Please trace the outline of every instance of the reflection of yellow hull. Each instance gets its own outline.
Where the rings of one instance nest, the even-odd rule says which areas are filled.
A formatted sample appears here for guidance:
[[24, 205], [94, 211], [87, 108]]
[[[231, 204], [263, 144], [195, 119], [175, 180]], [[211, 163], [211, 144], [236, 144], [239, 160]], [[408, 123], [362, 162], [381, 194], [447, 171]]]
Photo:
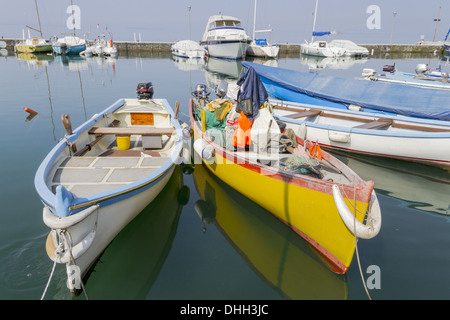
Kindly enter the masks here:
[[[204, 137], [206, 142], [215, 148], [214, 162], [210, 164], [203, 162], [212, 173], [231, 187], [239, 192], [274, 215], [290, 227], [316, 249], [335, 272], [340, 273], [346, 273], [351, 263], [355, 250], [355, 237], [344, 223], [336, 206], [332, 189], [335, 182], [317, 179], [298, 174], [291, 174], [263, 165], [251, 160], [245, 160], [236, 154], [221, 147]], [[356, 212], [357, 221], [363, 222], [365, 213], [367, 213], [374, 185], [372, 181], [366, 182], [362, 180], [349, 168], [327, 153], [323, 152], [324, 158], [331, 162], [351, 179], [350, 183], [339, 185], [349, 211]], [[199, 139], [202, 134], [201, 125], [193, 118], [191, 110], [191, 122], [194, 128], [195, 139]], [[356, 211], [353, 205], [356, 201]]]
[[15, 46], [16, 50], [16, 51], [24, 53], [32, 53], [47, 52], [51, 52], [52, 50], [52, 46], [50, 45], [31, 45], [19, 44]]
[[347, 283], [343, 278], [332, 273], [319, 261], [308, 245], [270, 215], [264, 210], [211, 176], [202, 165], [196, 165], [194, 172], [195, 184], [198, 192], [206, 203], [207, 210], [216, 212], [203, 212], [210, 215], [215, 214], [216, 223], [245, 259], [262, 277], [289, 299], [346, 299], [348, 294]]

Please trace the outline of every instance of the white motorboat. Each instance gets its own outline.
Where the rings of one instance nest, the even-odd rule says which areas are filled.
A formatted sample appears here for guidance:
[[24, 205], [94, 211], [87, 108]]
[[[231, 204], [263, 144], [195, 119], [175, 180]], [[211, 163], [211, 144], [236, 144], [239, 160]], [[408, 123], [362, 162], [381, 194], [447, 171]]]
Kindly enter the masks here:
[[179, 57], [186, 58], [204, 58], [206, 53], [206, 50], [196, 42], [191, 40], [183, 40], [177, 42], [173, 45], [171, 47], [172, 54]]
[[84, 51], [80, 53], [81, 55], [90, 56], [94, 55], [101, 56], [108, 56], [117, 57], [118, 53], [118, 49], [117, 48], [113, 43], [112, 39], [108, 40], [107, 42], [105, 38], [102, 34], [94, 41], [93, 45], [92, 45], [88, 47]]
[[245, 57], [247, 49], [251, 41], [243, 28], [239, 19], [234, 17], [221, 15], [212, 15], [209, 19], [200, 44], [206, 47], [208, 56], [231, 59], [241, 59]]
[[183, 142], [181, 125], [166, 99], [151, 99], [153, 87], [146, 84], [139, 84], [138, 89], [141, 99], [120, 99], [109, 107], [95, 115], [72, 132], [70, 121], [67, 116], [63, 114], [63, 122], [68, 134], [50, 151], [38, 168], [35, 178], [35, 188], [44, 206], [43, 213], [44, 223], [51, 229], [46, 242], [46, 252], [53, 262], [66, 265], [68, 279], [67, 286], [73, 292], [79, 292], [84, 279], [101, 254], [118, 233], [148, 205], [160, 192], [169, 180], [182, 152]]

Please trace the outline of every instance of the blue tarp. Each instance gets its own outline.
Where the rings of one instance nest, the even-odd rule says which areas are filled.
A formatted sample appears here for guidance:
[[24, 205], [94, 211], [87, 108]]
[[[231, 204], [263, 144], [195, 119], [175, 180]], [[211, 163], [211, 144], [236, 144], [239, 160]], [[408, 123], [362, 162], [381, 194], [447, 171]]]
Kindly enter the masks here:
[[406, 85], [336, 77], [320, 75], [316, 73], [308, 73], [256, 64], [245, 61], [241, 63], [247, 68], [252, 67], [259, 76], [264, 84], [268, 93], [275, 98], [289, 101], [336, 107], [343, 104], [347, 105], [352, 104], [374, 110], [416, 117], [446, 120], [450, 120], [450, 91], [446, 91], [420, 88]]
[[251, 121], [255, 118], [259, 111], [260, 106], [265, 103], [268, 99], [268, 94], [263, 84], [253, 68], [249, 67], [246, 73], [242, 74], [240, 78], [237, 83], [240, 88], [237, 95], [237, 102], [240, 109], [244, 110], [241, 105], [244, 100], [250, 100], [252, 107], [252, 114], [246, 114], [247, 118]]
[[320, 36], [329, 35], [332, 33], [329, 31], [325, 32], [321, 32], [315, 31], [311, 34], [314, 36]]

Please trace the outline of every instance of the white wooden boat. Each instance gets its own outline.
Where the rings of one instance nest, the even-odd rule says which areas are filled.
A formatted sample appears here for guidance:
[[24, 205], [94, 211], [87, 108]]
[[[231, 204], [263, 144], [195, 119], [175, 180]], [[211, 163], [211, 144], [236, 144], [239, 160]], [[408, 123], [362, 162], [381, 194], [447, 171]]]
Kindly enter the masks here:
[[430, 70], [427, 65], [423, 64], [416, 65], [415, 73], [404, 72], [396, 71], [395, 66], [384, 66], [387, 67], [392, 67], [393, 71], [378, 74], [374, 69], [368, 68], [363, 69], [362, 76], [367, 80], [394, 83], [439, 90], [450, 90], [449, 74], [438, 70]]
[[200, 44], [206, 47], [208, 56], [230, 59], [241, 59], [245, 57], [247, 49], [251, 40], [249, 38], [241, 24], [240, 20], [234, 17], [221, 15], [212, 15], [209, 19]]
[[119, 232], [154, 199], [167, 183], [180, 157], [183, 142], [181, 127], [166, 99], [121, 99], [116, 102], [81, 125], [72, 132], [70, 122], [63, 114], [63, 121], [68, 133], [49, 153], [38, 168], [35, 178], [35, 187], [44, 205], [43, 214], [44, 223], [51, 229], [46, 242], [46, 249], [49, 257], [56, 263], [65, 264], [68, 276], [68, 286], [71, 291], [79, 290], [83, 279], [98, 257]]
[[292, 128], [301, 138], [315, 142], [322, 146], [352, 152], [375, 156], [393, 158], [450, 169], [450, 122], [397, 115], [383, 115], [379, 113], [375, 113], [336, 109], [331, 107], [327, 107], [275, 100], [270, 100], [274, 107], [274, 116], [286, 123], [287, 128]]

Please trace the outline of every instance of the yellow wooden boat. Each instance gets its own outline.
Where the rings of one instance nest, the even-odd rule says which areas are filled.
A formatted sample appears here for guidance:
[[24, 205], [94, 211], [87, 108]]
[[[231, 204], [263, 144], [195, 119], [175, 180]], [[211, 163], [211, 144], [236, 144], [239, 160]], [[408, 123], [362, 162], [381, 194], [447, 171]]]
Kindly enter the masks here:
[[[335, 273], [346, 273], [351, 263], [355, 250], [355, 243], [358, 238], [370, 239], [377, 235], [381, 226], [381, 213], [374, 187], [373, 181], [364, 181], [347, 166], [327, 152], [322, 151], [322, 160], [313, 159], [317, 165], [309, 168], [314, 174], [304, 174], [304, 170], [299, 172], [295, 166], [285, 166], [286, 160], [295, 157], [309, 157], [307, 151], [315, 146], [314, 142], [306, 141], [298, 137], [293, 138], [298, 145], [292, 153], [272, 153], [230, 147], [227, 132], [229, 120], [223, 131], [208, 126], [201, 116], [205, 114], [202, 110], [208, 103], [206, 94], [200, 94], [190, 100], [189, 112], [194, 134], [194, 153], [200, 156], [202, 161], [211, 172], [227, 184], [280, 219], [317, 250]], [[300, 166], [303, 170], [306, 166]]]

